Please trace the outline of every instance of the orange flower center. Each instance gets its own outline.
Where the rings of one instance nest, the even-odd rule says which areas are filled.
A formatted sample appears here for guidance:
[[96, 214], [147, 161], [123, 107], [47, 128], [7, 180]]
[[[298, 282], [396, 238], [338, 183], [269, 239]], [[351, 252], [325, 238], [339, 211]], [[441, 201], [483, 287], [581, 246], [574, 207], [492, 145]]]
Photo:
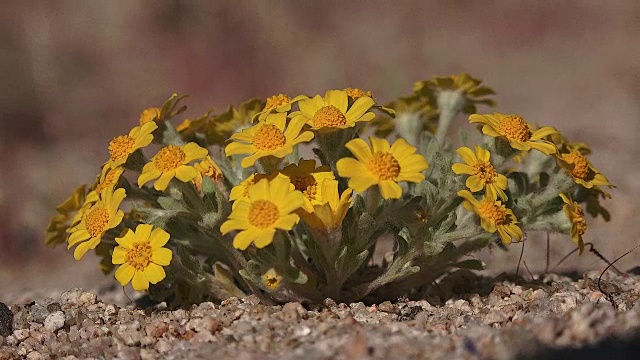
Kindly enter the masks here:
[[270, 97], [266, 99], [265, 109], [274, 109], [280, 106], [288, 104], [291, 102], [291, 98], [288, 96], [283, 94], [279, 94]]
[[315, 200], [317, 192], [317, 182], [311, 174], [306, 176], [299, 176], [290, 178], [291, 183], [294, 185], [296, 190], [300, 191], [310, 200]]
[[277, 126], [268, 123], [264, 123], [257, 132], [253, 136], [252, 142], [255, 147], [260, 150], [270, 151], [278, 149], [283, 147], [286, 143], [286, 138], [281, 130]]
[[496, 225], [509, 225], [511, 222], [511, 216], [507, 212], [507, 208], [503, 205], [497, 205], [495, 201], [486, 198], [479, 203], [479, 211], [482, 217], [490, 220]]
[[126, 263], [135, 268], [137, 271], [141, 271], [148, 267], [151, 261], [152, 253], [152, 248], [149, 242], [138, 242], [133, 244], [131, 248], [127, 252], [125, 259]]
[[587, 158], [575, 150], [567, 154], [562, 155], [562, 159], [567, 163], [573, 165], [572, 176], [579, 179], [584, 179], [588, 176], [589, 170], [589, 164]]
[[109, 213], [106, 208], [99, 207], [95, 207], [88, 212], [85, 218], [85, 228], [92, 238], [100, 236], [105, 230], [107, 226], [110, 219]]
[[327, 105], [319, 109], [315, 114], [312, 120], [313, 125], [315, 128], [330, 127], [338, 127], [346, 124], [346, 116], [336, 107], [332, 105]]
[[381, 180], [388, 180], [396, 178], [399, 174], [401, 170], [400, 166], [398, 162], [393, 156], [392, 154], [384, 152], [386, 153], [378, 153], [374, 154], [373, 158], [368, 162], [368, 169]]
[[506, 137], [510, 140], [515, 140], [523, 142], [530, 140], [532, 133], [530, 128], [527, 122], [521, 117], [517, 115], [511, 115], [506, 117], [501, 120], [498, 128], [498, 132], [502, 135]]
[[135, 143], [134, 139], [128, 135], [123, 135], [115, 138], [110, 141], [108, 148], [110, 154], [110, 158], [112, 161], [116, 161], [124, 159], [128, 157], [133, 151]]
[[157, 168], [162, 172], [166, 172], [174, 170], [181, 166], [186, 158], [186, 154], [184, 152], [180, 147], [172, 145], [168, 145], [160, 150], [153, 160]]
[[250, 208], [248, 218], [250, 224], [259, 228], [264, 229], [269, 227], [275, 223], [279, 218], [280, 216], [278, 207], [273, 202], [266, 200], [257, 200], [253, 202]]
[[473, 166], [474, 171], [474, 175], [476, 175], [480, 177], [484, 183], [493, 183], [496, 177], [497, 177], [497, 173], [491, 163], [487, 162], [479, 162]]
[[343, 90], [347, 93], [347, 95], [350, 97], [355, 100], [361, 97], [368, 97], [372, 98], [372, 94], [371, 91], [366, 91], [366, 92], [358, 88], [347, 88]]

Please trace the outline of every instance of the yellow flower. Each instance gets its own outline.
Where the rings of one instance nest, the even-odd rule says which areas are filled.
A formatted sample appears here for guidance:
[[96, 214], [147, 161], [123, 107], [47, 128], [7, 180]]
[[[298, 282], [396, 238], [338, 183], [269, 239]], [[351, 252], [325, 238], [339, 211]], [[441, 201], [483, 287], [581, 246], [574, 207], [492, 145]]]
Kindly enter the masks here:
[[112, 256], [112, 263], [119, 266], [115, 273], [115, 277], [122, 286], [126, 286], [130, 281], [135, 291], [140, 291], [149, 289], [149, 283], [155, 284], [163, 280], [166, 276], [163, 266], [168, 266], [172, 259], [172, 251], [164, 246], [168, 241], [170, 237], [169, 233], [160, 228], [153, 229], [153, 226], [149, 224], [139, 224], [136, 228], [135, 232], [129, 228], [123, 237], [114, 239], [119, 245], [114, 248]]
[[93, 204], [82, 209], [82, 216], [79, 224], [70, 230], [72, 232], [68, 241], [68, 249], [76, 245], [74, 256], [75, 260], [80, 260], [88, 250], [93, 249], [100, 243], [102, 237], [106, 231], [115, 227], [121, 223], [124, 215], [123, 211], [118, 208], [126, 196], [125, 190], [121, 188], [115, 190], [110, 187], [106, 187], [100, 195], [100, 199]]
[[214, 182], [218, 182], [222, 180], [224, 176], [221, 170], [218, 166], [213, 160], [210, 156], [206, 156], [206, 158], [200, 162], [194, 164], [194, 168], [199, 172], [193, 180], [192, 180], [196, 188], [200, 191], [202, 188], [202, 184], [204, 176], [211, 178]]
[[233, 245], [236, 249], [244, 250], [253, 242], [257, 248], [262, 248], [272, 243], [276, 229], [291, 230], [300, 219], [294, 212], [304, 204], [304, 196], [293, 187], [288, 178], [277, 177], [270, 182], [266, 179], [262, 179], [248, 189], [248, 197], [236, 200], [228, 220], [221, 225], [220, 230], [223, 235], [235, 230], [242, 230], [234, 236]]
[[108, 162], [109, 165], [112, 169], [122, 165], [126, 162], [129, 156], [136, 150], [144, 147], [148, 145], [152, 142], [153, 138], [152, 132], [157, 129], [157, 124], [154, 122], [148, 122], [143, 125], [134, 127], [127, 135], [118, 136], [110, 141], [109, 146], [110, 158]]
[[353, 127], [359, 122], [368, 122], [375, 118], [374, 112], [368, 112], [375, 103], [373, 99], [369, 97], [361, 97], [355, 100], [349, 108], [348, 94], [342, 90], [330, 90], [325, 93], [324, 98], [318, 95], [313, 98], [299, 102], [300, 111], [290, 114], [294, 120], [301, 118], [310, 125], [313, 130], [330, 130], [343, 129]]
[[373, 99], [373, 97], [371, 91], [365, 91], [358, 88], [345, 88], [344, 90], [351, 99], [356, 100], [362, 97], [368, 97], [372, 99]]
[[324, 179], [333, 179], [335, 178], [329, 166], [321, 166], [316, 169], [316, 161], [300, 159], [298, 165], [294, 164], [290, 164], [283, 168], [281, 173], [289, 178], [295, 189], [302, 192], [305, 196], [305, 201], [303, 208], [309, 212], [313, 212], [313, 206], [323, 202], [323, 197], [322, 190], [320, 185]]
[[268, 289], [273, 290], [277, 289], [281, 284], [283, 279], [273, 268], [270, 268], [262, 277], [264, 284]]
[[299, 101], [308, 99], [308, 97], [304, 95], [297, 96], [293, 99], [286, 95], [282, 94], [278, 94], [270, 97], [266, 99], [266, 102], [263, 110], [253, 116], [253, 121], [257, 117], [261, 121], [265, 119], [267, 115], [275, 110], [278, 113], [285, 113], [291, 110], [293, 104]]
[[318, 231], [326, 232], [338, 228], [342, 223], [352, 202], [352, 189], [347, 189], [340, 195], [338, 189], [338, 181], [333, 179], [326, 179], [321, 183], [322, 199], [322, 203], [313, 205], [313, 212], [304, 211], [300, 212], [303, 219], [310, 227]]
[[278, 113], [274, 114], [268, 114], [264, 121], [231, 136], [230, 140], [235, 140], [240, 142], [233, 142], [226, 146], [225, 151], [226, 155], [229, 156], [240, 154], [251, 154], [240, 161], [243, 169], [254, 165], [255, 161], [262, 157], [271, 156], [278, 158], [282, 158], [292, 152], [295, 145], [312, 140], [314, 136], [311, 131], [300, 132], [305, 124], [305, 120], [301, 118], [291, 120], [285, 131], [286, 121], [286, 113]]
[[466, 209], [475, 213], [481, 218], [481, 225], [487, 232], [492, 233], [498, 232], [503, 244], [510, 244], [514, 239], [519, 242], [523, 236], [522, 230], [517, 226], [518, 222], [512, 210], [505, 207], [499, 200], [495, 200], [485, 197], [481, 200], [476, 200], [468, 190], [460, 190], [457, 194], [465, 200], [463, 205]]
[[573, 242], [578, 244], [579, 250], [579, 254], [582, 254], [584, 249], [584, 242], [582, 236], [586, 232], [587, 228], [587, 224], [584, 216], [584, 212], [582, 208], [578, 203], [574, 201], [564, 194], [559, 194], [565, 204], [563, 208], [564, 213], [571, 223], [571, 227], [570, 234]]
[[453, 164], [452, 169], [456, 174], [466, 174], [470, 175], [466, 181], [466, 186], [473, 192], [478, 192], [484, 188], [486, 197], [496, 200], [499, 196], [503, 201], [507, 201], [507, 197], [504, 191], [507, 187], [507, 178], [503, 175], [498, 173], [490, 162], [490, 152], [478, 146], [474, 146], [475, 153], [470, 148], [464, 147], [459, 147], [456, 151], [466, 164], [459, 163]]
[[557, 130], [552, 127], [542, 127], [536, 131], [532, 131], [531, 125], [518, 115], [509, 115], [497, 113], [484, 115], [476, 114], [469, 115], [469, 123], [479, 123], [484, 124], [481, 131], [486, 135], [494, 137], [504, 137], [510, 144], [512, 148], [519, 150], [527, 151], [533, 148], [547, 155], [553, 154], [557, 151], [556, 147], [552, 142], [542, 139], [550, 135], [557, 133]]
[[359, 138], [353, 139], [345, 145], [357, 159], [349, 158], [340, 159], [336, 164], [339, 176], [349, 177], [349, 187], [359, 192], [363, 192], [371, 186], [378, 184], [382, 196], [386, 199], [396, 199], [402, 197], [402, 190], [398, 183], [404, 181], [418, 183], [424, 180], [425, 176], [421, 172], [426, 170], [429, 166], [423, 156], [419, 154], [415, 154], [416, 148], [410, 145], [402, 138], [397, 139], [391, 147], [385, 139], [370, 137], [371, 147], [363, 140]]
[[117, 167], [112, 169], [107, 163], [102, 169], [100, 177], [93, 190], [88, 193], [86, 197], [86, 203], [93, 203], [99, 200], [99, 195], [105, 188], [109, 187], [114, 188], [117, 184], [124, 170], [122, 167]]
[[187, 182], [192, 180], [197, 177], [198, 171], [194, 167], [187, 164], [195, 160], [204, 158], [208, 153], [207, 149], [201, 147], [195, 143], [192, 142], [182, 146], [169, 145], [161, 149], [144, 167], [138, 179], [138, 184], [140, 187], [152, 179], [160, 178], [154, 182], [154, 188], [160, 191], [164, 191], [167, 187], [169, 183], [174, 177], [183, 182]]
[[588, 189], [594, 188], [598, 191], [600, 191], [607, 195], [609, 195], [599, 188], [599, 186], [603, 186], [614, 187], [605, 176], [600, 173], [590, 162], [586, 156], [581, 153], [578, 149], [573, 149], [566, 153], [561, 153], [556, 156], [562, 168], [564, 168], [572, 177], [576, 183], [581, 185]]
[[161, 109], [156, 107], [151, 107], [153, 108], [148, 108], [144, 110], [143, 111], [140, 115], [139, 119], [140, 123], [140, 125], [143, 125], [149, 122], [156, 121], [160, 119], [161, 117]]
[[82, 207], [85, 202], [85, 185], [83, 185], [74, 190], [74, 191], [67, 199], [56, 207], [58, 213], [51, 218], [46, 231], [45, 241], [45, 245], [52, 247], [64, 243], [67, 238], [67, 229], [76, 224], [79, 218], [75, 216]]

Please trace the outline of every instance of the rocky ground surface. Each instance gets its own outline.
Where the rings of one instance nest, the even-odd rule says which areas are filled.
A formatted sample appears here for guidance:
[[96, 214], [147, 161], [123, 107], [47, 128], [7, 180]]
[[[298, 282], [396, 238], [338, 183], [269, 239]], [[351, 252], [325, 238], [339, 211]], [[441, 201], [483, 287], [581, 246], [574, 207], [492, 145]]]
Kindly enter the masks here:
[[398, 299], [377, 304], [338, 304], [329, 299], [320, 305], [287, 304], [280, 306], [263, 305], [255, 295], [242, 299], [232, 298], [217, 304], [206, 302], [187, 309], [170, 310], [162, 303], [146, 309], [134, 304], [121, 306], [115, 305], [118, 289], [98, 295], [75, 288], [52, 298], [34, 296], [33, 301], [25, 302], [23, 297], [9, 306], [0, 305], [0, 359], [71, 359], [94, 358], [145, 359], [336, 359], [499, 359], [522, 358], [603, 359], [615, 355], [616, 359], [640, 358], [640, 275], [605, 276], [598, 288], [597, 273], [588, 273], [579, 279], [553, 274], [527, 280], [504, 276], [488, 278], [461, 271], [442, 281], [425, 300]]

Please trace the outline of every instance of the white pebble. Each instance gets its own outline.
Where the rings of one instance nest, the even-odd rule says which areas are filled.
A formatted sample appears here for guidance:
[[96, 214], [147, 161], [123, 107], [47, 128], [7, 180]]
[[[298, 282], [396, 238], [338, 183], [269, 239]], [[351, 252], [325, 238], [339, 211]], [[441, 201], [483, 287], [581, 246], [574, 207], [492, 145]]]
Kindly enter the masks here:
[[54, 332], [64, 326], [65, 318], [65, 314], [61, 311], [57, 311], [48, 315], [45, 319], [44, 324], [44, 328], [49, 331]]

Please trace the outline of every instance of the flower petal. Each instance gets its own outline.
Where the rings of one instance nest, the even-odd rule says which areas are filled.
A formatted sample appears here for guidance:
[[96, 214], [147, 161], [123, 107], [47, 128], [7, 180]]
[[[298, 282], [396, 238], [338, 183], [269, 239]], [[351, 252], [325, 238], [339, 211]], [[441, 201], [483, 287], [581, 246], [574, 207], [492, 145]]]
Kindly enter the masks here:
[[185, 158], [182, 164], [185, 164], [197, 159], [205, 158], [208, 154], [208, 149], [204, 148], [193, 142], [188, 142], [182, 149], [185, 154]]
[[240, 232], [234, 237], [233, 244], [234, 248], [241, 250], [247, 249], [252, 242], [260, 236], [260, 232], [256, 227], [252, 227], [248, 229]]
[[232, 142], [225, 147], [225, 154], [227, 157], [229, 156], [241, 154], [251, 154], [256, 153], [257, 149], [254, 145], [250, 144], [244, 144], [237, 142]]
[[161, 175], [155, 182], [154, 184], [154, 188], [159, 191], [165, 191], [168, 186], [171, 180], [175, 177], [176, 172], [177, 171], [173, 170], [172, 171], [166, 172]]
[[170, 234], [161, 228], [154, 228], [147, 236], [149, 242], [152, 248], [154, 248], [154, 249], [163, 247], [168, 241], [170, 238]]
[[553, 134], [557, 134], [558, 132], [555, 128], [548, 126], [544, 127], [542, 127], [535, 131], [531, 136], [530, 140], [538, 140]]
[[484, 186], [484, 182], [480, 177], [476, 175], [473, 175], [468, 177], [465, 184], [471, 191], [472, 192], [476, 192], [481, 190]]
[[384, 180], [379, 182], [379, 188], [381, 194], [384, 199], [399, 199], [402, 195], [402, 188], [395, 182], [391, 180]]
[[122, 265], [116, 270], [115, 275], [116, 280], [122, 285], [120, 286], [125, 286], [130, 282], [133, 277], [135, 272], [135, 268], [134, 268], [128, 264], [125, 263]]
[[125, 262], [127, 251], [125, 248], [118, 246], [114, 248], [112, 256], [112, 264], [118, 265], [120, 264], [124, 264]]
[[466, 174], [471, 175], [475, 173], [474, 169], [469, 165], [460, 163], [454, 163], [452, 166], [452, 170], [453, 170], [455, 174]]
[[351, 119], [356, 120], [363, 116], [375, 103], [374, 100], [369, 97], [361, 97], [356, 100], [346, 114], [347, 119]]
[[475, 153], [475, 157], [480, 161], [485, 162], [489, 162], [490, 158], [490, 152], [487, 150], [475, 144], [474, 149]]
[[339, 109], [342, 114], [346, 114], [347, 112], [348, 100], [348, 96], [345, 91], [339, 90], [328, 90], [325, 94], [325, 105], [332, 105]]
[[155, 284], [163, 280], [166, 276], [164, 269], [160, 266], [156, 264], [152, 263], [151, 263], [143, 270], [144, 274], [150, 283]]
[[136, 271], [133, 276], [132, 282], [132, 286], [136, 291], [140, 291], [147, 290], [149, 287], [149, 282], [147, 278], [144, 273], [140, 271]]
[[368, 162], [373, 157], [372, 154], [371, 149], [367, 143], [361, 138], [357, 138], [348, 142], [345, 147], [350, 150], [353, 155], [359, 160], [363, 162]]
[[390, 146], [387, 140], [382, 138], [370, 137], [369, 138], [372, 147], [372, 151], [374, 154], [377, 153], [386, 153], [390, 152]]
[[187, 182], [192, 180], [198, 176], [199, 172], [193, 166], [181, 165], [176, 170], [176, 172], [175, 177], [181, 181], [183, 182]]
[[478, 163], [478, 159], [476, 157], [474, 153], [470, 148], [466, 147], [461, 147], [456, 150], [456, 152], [464, 162], [468, 165], [474, 165]]
[[255, 239], [254, 241], [254, 245], [258, 248], [263, 248], [270, 244], [273, 240], [275, 233], [275, 229], [268, 228], [270, 229], [265, 229], [261, 231]]
[[157, 248], [152, 250], [152, 254], [151, 259], [153, 263], [163, 266], [165, 266], [169, 265], [172, 259], [172, 252], [170, 249], [162, 247], [163, 248]]

